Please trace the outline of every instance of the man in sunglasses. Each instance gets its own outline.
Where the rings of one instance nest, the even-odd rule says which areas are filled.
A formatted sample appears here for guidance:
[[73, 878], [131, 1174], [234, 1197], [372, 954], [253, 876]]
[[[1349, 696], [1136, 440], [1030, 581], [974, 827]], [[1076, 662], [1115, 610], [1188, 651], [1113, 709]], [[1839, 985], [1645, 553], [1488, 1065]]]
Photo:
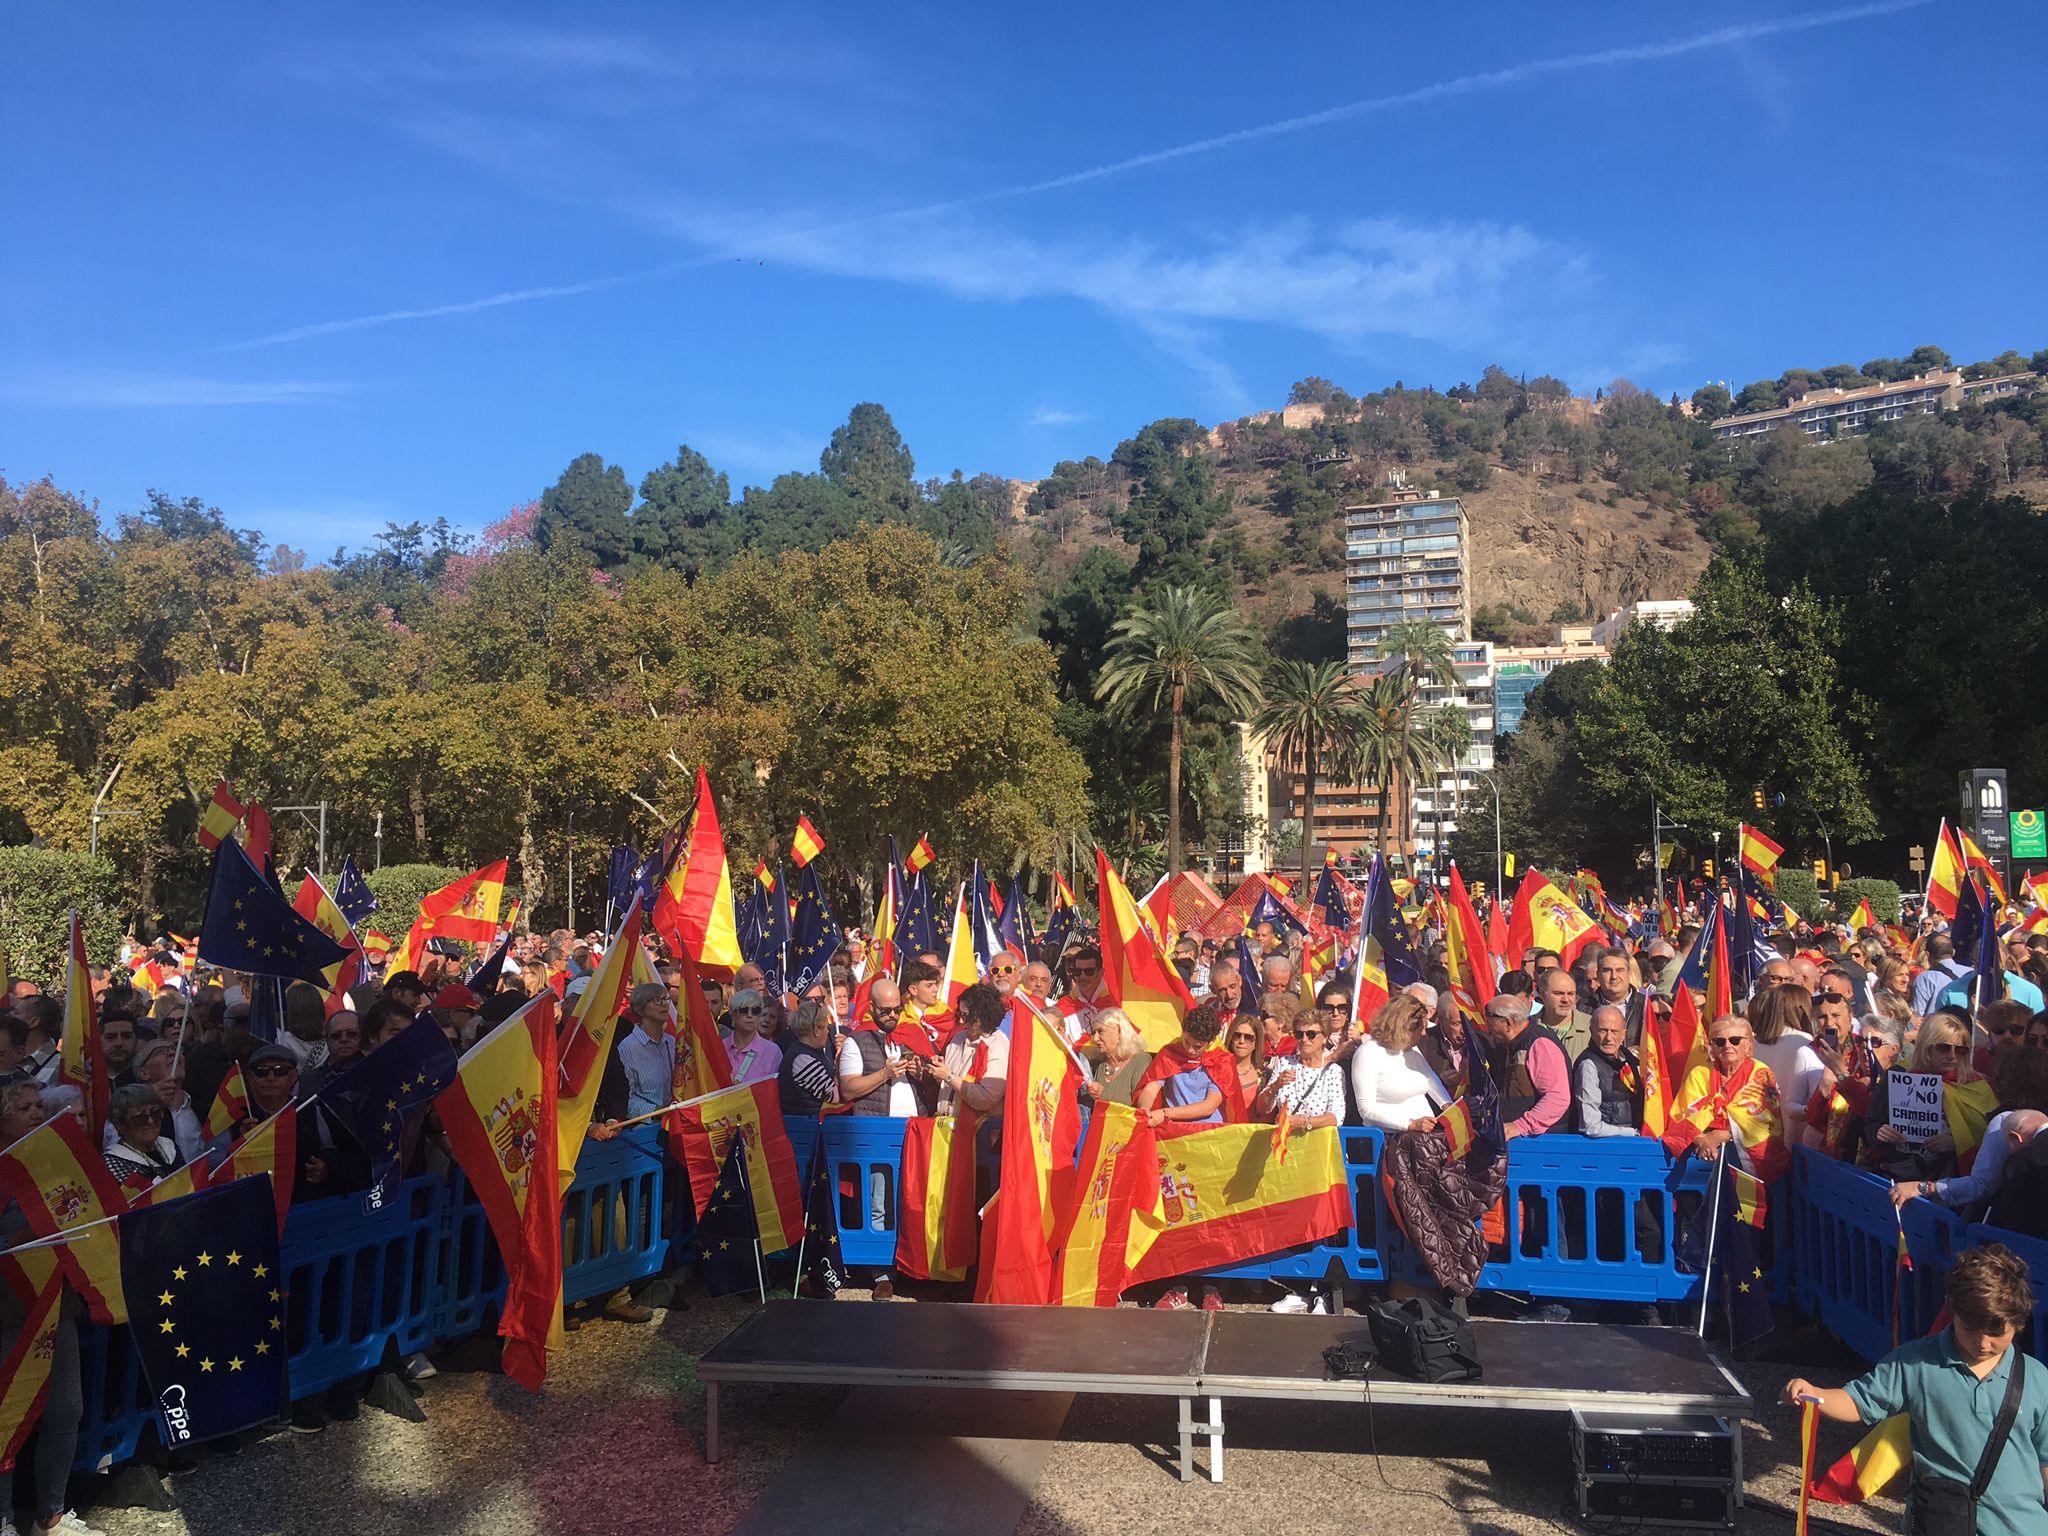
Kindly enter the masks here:
[[1017, 989], [1018, 979], [1022, 966], [1021, 956], [1012, 948], [1006, 947], [994, 954], [991, 958], [986, 980], [997, 990], [1007, 1008]]
[[1104, 981], [1101, 951], [1094, 946], [1084, 944], [1070, 951], [1064, 964], [1069, 988], [1059, 1001], [1060, 1012], [1066, 1017], [1068, 1033], [1077, 1039], [1092, 1033], [1095, 1011], [1111, 1004]]
[[[350, 1133], [317, 1102], [309, 1102], [296, 1117], [297, 1167], [292, 1196], [294, 1204], [367, 1189], [370, 1182], [369, 1158]], [[231, 1145], [294, 1102], [298, 1096], [301, 1074], [296, 1056], [280, 1044], [264, 1043], [251, 1054], [244, 1068], [250, 1112], [215, 1145]]]

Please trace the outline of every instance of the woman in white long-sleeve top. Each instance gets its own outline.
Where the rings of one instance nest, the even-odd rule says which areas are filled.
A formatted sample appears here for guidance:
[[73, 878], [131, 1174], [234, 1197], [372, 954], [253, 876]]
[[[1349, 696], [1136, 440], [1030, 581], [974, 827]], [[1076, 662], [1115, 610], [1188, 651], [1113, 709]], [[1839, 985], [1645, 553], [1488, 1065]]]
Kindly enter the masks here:
[[1389, 999], [1369, 1021], [1369, 1036], [1360, 1044], [1350, 1064], [1353, 1093], [1359, 1117], [1365, 1125], [1391, 1131], [1425, 1129], [1453, 1098], [1418, 1048], [1428, 1025], [1428, 1015], [1421, 1001], [1404, 993]]

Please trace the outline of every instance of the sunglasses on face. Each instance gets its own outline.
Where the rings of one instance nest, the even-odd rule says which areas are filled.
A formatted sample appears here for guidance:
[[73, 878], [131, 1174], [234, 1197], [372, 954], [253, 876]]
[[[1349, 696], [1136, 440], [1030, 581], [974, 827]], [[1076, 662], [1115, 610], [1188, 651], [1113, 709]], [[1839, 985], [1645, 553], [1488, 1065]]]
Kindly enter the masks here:
[[757, 1015], [765, 1013], [765, 1008], [758, 1006], [740, 1006], [732, 1011], [740, 1014]]
[[887, 1005], [871, 1004], [872, 1011], [878, 1016], [900, 1015], [902, 1011], [901, 1005]]
[[1091, 976], [1099, 973], [1099, 967], [1092, 965], [1076, 965], [1069, 968], [1070, 975], [1078, 976]]
[[990, 973], [994, 975], [1008, 975], [1015, 974], [1018, 968], [1014, 965], [995, 965], [990, 968]]
[[1930, 1054], [1959, 1054], [1963, 1048], [1960, 1044], [1946, 1042], [1942, 1043], [1932, 1043], [1925, 1047], [1926, 1051]]
[[1736, 1050], [1748, 1042], [1748, 1037], [1723, 1037], [1709, 1040], [1709, 1046], [1711, 1050], [1719, 1051]]
[[1316, 1028], [1298, 1028], [1295, 1033], [1299, 1040], [1312, 1040], [1324, 1038], [1326, 1032]]
[[249, 1069], [252, 1075], [262, 1077], [284, 1077], [296, 1071], [295, 1067], [287, 1064], [274, 1062], [255, 1066]]
[[1240, 1031], [1232, 1034], [1231, 1039], [1232, 1043], [1256, 1043], [1257, 1037], [1252, 1033]]
[[1994, 1028], [1989, 1031], [1995, 1038], [2019, 1038], [2024, 1036], [2026, 1032], [2026, 1025], [2013, 1025], [2003, 1028]]

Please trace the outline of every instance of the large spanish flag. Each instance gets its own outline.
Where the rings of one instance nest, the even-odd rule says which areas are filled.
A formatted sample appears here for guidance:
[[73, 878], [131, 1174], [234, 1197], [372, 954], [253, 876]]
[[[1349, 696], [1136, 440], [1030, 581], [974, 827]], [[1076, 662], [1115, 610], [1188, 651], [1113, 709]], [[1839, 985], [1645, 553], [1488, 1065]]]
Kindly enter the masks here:
[[55, 1333], [60, 1321], [60, 1303], [64, 1287], [53, 1250], [43, 1249], [20, 1255], [18, 1263], [34, 1287], [27, 1301], [27, 1313], [12, 1348], [0, 1365], [0, 1468], [12, 1470], [28, 1434], [40, 1420], [51, 1374]]
[[[502, 858], [425, 896], [420, 903], [420, 920], [427, 924], [429, 936], [463, 940], [486, 945], [496, 942], [509, 862]], [[417, 950], [410, 957], [414, 965], [420, 958]]]
[[1160, 1201], [1155, 1133], [1131, 1107], [1104, 1100], [1095, 1106], [1053, 1241], [1057, 1255], [1052, 1299], [1067, 1306], [1115, 1306], [1128, 1281], [1133, 1212], [1141, 1209], [1156, 1214]]
[[357, 984], [364, 972], [364, 955], [352, 928], [322, 883], [310, 871], [302, 880], [291, 904], [296, 911], [347, 951], [343, 959], [324, 969], [327, 993], [326, 1011], [330, 1017], [342, 1008], [348, 990]]
[[1782, 847], [1760, 830], [1746, 824], [1739, 824], [1738, 833], [1739, 858], [1742, 865], [1753, 872], [1768, 886], [1775, 888], [1775, 871], [1784, 851]]
[[687, 954], [701, 972], [729, 980], [743, 962], [738, 939], [729, 862], [706, 770], [700, 765], [686, 847], [658, 892], [651, 923], [677, 954]]
[[83, 1096], [90, 1134], [87, 1144], [96, 1144], [107, 1121], [112, 1086], [102, 1044], [84, 938], [76, 908], [71, 909], [64, 981], [65, 1009], [62, 1037], [54, 1082], [79, 1088]]
[[1681, 984], [1671, 1011], [1660, 1018], [1652, 1008], [1646, 1017], [1640, 1053], [1643, 1093], [1641, 1133], [1661, 1139], [1669, 1129], [1675, 1095], [1695, 1070], [1707, 1071], [1709, 1057], [1693, 990]]
[[636, 891], [591, 977], [571, 1009], [558, 1046], [559, 1080], [556, 1116], [558, 1177], [564, 1189], [573, 1181], [575, 1167], [592, 1120], [606, 1062], [613, 1043], [620, 1014], [625, 1011], [635, 975], [636, 958], [642, 954], [642, 896]]
[[1130, 892], [1112, 866], [1105, 852], [1097, 847], [1098, 900], [1105, 983], [1110, 996], [1138, 1030], [1148, 1050], [1156, 1051], [1180, 1036], [1182, 1021], [1196, 1003], [1180, 975], [1160, 954]]
[[[671, 1031], [677, 1047], [672, 1077], [672, 1098], [678, 1102], [732, 1087], [730, 1058], [699, 980], [698, 972], [686, 953], [680, 953], [675, 961], [680, 973], [681, 1015], [671, 1008]], [[653, 978], [653, 969], [642, 951], [636, 957], [636, 980]], [[669, 1134], [677, 1134], [679, 1127], [672, 1116]]]
[[947, 1281], [964, 1280], [977, 1255], [974, 1129], [977, 1118], [969, 1111], [959, 1116], [919, 1117], [906, 1120], [902, 1158], [896, 1267], [909, 1277]]
[[1462, 1015], [1483, 1028], [1483, 1010], [1495, 993], [1495, 973], [1483, 931], [1455, 861], [1450, 868], [1448, 901], [1444, 904], [1446, 959], [1452, 990]]
[[[98, 1226], [124, 1211], [128, 1204], [95, 1142], [74, 1115], [59, 1113], [0, 1154], [0, 1193], [18, 1202], [35, 1238], [51, 1238], [69, 1229], [94, 1225], [98, 1236], [112, 1236], [112, 1226]], [[94, 1320], [109, 1325], [127, 1321], [120, 1279], [117, 1243], [87, 1239], [58, 1245], [55, 1251], [70, 1283], [82, 1295]]]
[[547, 1376], [547, 1349], [561, 1347], [563, 1285], [557, 1115], [559, 1066], [556, 1027], [556, 999], [545, 991], [476, 1042], [460, 1059], [456, 1080], [434, 1102], [455, 1155], [481, 1201], [507, 1270], [507, 1289], [500, 1320], [505, 1374], [530, 1391], [538, 1391]]
[[1946, 919], [1953, 920], [1966, 869], [1963, 853], [1955, 833], [1944, 818], [1939, 827], [1936, 846], [1929, 867], [1925, 904]]
[[1548, 948], [1558, 953], [1564, 966], [1570, 968], [1586, 945], [1599, 941], [1603, 930], [1570, 898], [1533, 866], [1525, 875], [1515, 897], [1513, 915], [1508, 928], [1507, 953], [1512, 958], [1532, 947]]
[[975, 1300], [990, 1303], [1045, 1304], [1054, 1300], [1052, 1237], [1074, 1175], [1074, 1155], [1080, 1129], [1077, 1090], [1082, 1073], [1060, 1030], [1020, 992], [1013, 999], [1001, 1147], [1001, 1196], [988, 1220]]
[[678, 1111], [681, 1135], [683, 1154], [699, 1218], [708, 1206], [733, 1134], [745, 1136], [748, 1180], [763, 1254], [772, 1254], [794, 1246], [802, 1235], [804, 1218], [801, 1182], [779, 1105], [777, 1083], [766, 1081], [729, 1089], [700, 1104]]
[[1356, 1224], [1337, 1128], [1323, 1127], [1301, 1135], [1284, 1162], [1273, 1147], [1271, 1126], [1250, 1124], [1213, 1127], [1158, 1136], [1156, 1164], [1157, 1204], [1142, 1203], [1132, 1214], [1129, 1279], [1133, 1283], [1206, 1271], [1295, 1246], [1319, 1241]]

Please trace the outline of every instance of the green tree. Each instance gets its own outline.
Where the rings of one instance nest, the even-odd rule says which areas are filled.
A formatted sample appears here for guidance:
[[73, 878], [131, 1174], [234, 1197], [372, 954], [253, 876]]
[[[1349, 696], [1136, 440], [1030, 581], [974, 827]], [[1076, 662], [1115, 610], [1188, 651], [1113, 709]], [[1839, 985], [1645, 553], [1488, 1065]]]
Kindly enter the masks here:
[[[1416, 742], [1417, 708], [1423, 692], [1433, 684], [1448, 688], [1455, 684], [1454, 651], [1450, 638], [1439, 626], [1426, 620], [1408, 619], [1392, 625], [1373, 650], [1375, 657], [1397, 661], [1393, 674], [1402, 683], [1405, 694], [1399, 710], [1400, 738], [1392, 749], [1392, 775], [1399, 785], [1400, 836], [1406, 840], [1411, 819], [1408, 807], [1413, 785], [1433, 760], [1430, 742]], [[1394, 798], [1394, 785], [1383, 783], [1383, 801]], [[1386, 817], [1390, 831], [1394, 825], [1391, 806]]]
[[728, 477], [715, 469], [703, 455], [682, 444], [674, 459], [647, 473], [638, 489], [641, 500], [632, 517], [631, 534], [635, 552], [643, 562], [667, 565], [691, 575], [722, 566], [743, 544], [740, 520], [733, 505]]
[[535, 537], [543, 551], [561, 547], [579, 549], [592, 565], [609, 570], [623, 564], [634, 547], [633, 530], [627, 518], [633, 495], [622, 469], [616, 465], [606, 465], [601, 455], [588, 453], [577, 456], [540, 498], [540, 515]]
[[1733, 398], [1723, 384], [1715, 383], [1704, 386], [1693, 393], [1691, 401], [1697, 419], [1705, 423], [1711, 423], [1730, 413], [1734, 408]]
[[1347, 654], [1347, 616], [1344, 606], [1330, 594], [1318, 591], [1314, 594], [1309, 611], [1289, 615], [1274, 625], [1267, 644], [1268, 653], [1274, 660], [1313, 663], [1343, 661]]
[[1307, 891], [1312, 873], [1311, 851], [1314, 840], [1315, 797], [1318, 780], [1326, 768], [1340, 770], [1356, 758], [1363, 733], [1355, 679], [1342, 661], [1280, 661], [1268, 673], [1264, 702], [1252, 720], [1253, 729], [1289, 769], [1298, 765], [1305, 780], [1302, 852], [1302, 888]]
[[1168, 871], [1178, 875], [1182, 861], [1180, 800], [1183, 721], [1192, 703], [1211, 698], [1240, 719], [1256, 707], [1259, 686], [1255, 635], [1233, 609], [1204, 591], [1171, 585], [1117, 623], [1099, 678], [1097, 696], [1113, 715], [1126, 719], [1168, 711], [1171, 730], [1167, 779]]
[[866, 401], [853, 407], [845, 424], [835, 430], [819, 461], [823, 475], [869, 517], [907, 516], [916, 501], [914, 460], [884, 406]]

